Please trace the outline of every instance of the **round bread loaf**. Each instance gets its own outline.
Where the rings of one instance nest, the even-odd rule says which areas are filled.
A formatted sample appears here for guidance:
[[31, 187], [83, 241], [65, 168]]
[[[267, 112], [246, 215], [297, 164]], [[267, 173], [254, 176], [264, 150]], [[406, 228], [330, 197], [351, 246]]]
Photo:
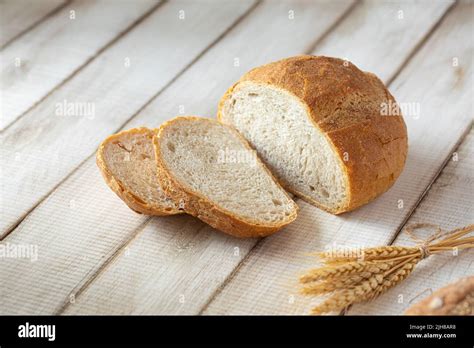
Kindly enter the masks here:
[[436, 291], [431, 295], [418, 303], [410, 307], [405, 313], [411, 315], [474, 315], [474, 276], [469, 276]]
[[227, 91], [219, 103], [218, 118], [221, 122], [233, 125], [250, 143], [286, 189], [303, 199], [329, 212], [337, 214], [352, 210], [371, 201], [391, 187], [402, 171], [407, 155], [407, 130], [396, 101], [380, 80], [373, 74], [361, 71], [354, 65], [342, 59], [304, 55], [281, 60], [251, 70]]

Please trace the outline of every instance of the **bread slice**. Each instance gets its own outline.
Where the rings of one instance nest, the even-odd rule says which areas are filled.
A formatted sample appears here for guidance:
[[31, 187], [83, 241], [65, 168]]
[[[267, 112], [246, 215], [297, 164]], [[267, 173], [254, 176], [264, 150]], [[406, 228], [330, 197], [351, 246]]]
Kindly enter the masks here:
[[232, 125], [247, 139], [280, 182], [286, 189], [312, 204], [335, 214], [352, 210], [372, 200], [392, 186], [403, 169], [407, 153], [407, 134], [405, 124], [393, 97], [376, 76], [362, 71], [349, 62], [334, 58], [311, 56], [298, 56], [271, 63], [251, 70], [226, 92], [219, 104], [218, 118], [221, 122]]
[[200, 219], [217, 229], [237, 237], [251, 237], [266, 236], [280, 229], [294, 220], [297, 215], [297, 206], [256, 156], [255, 152], [241, 136], [232, 128], [210, 119], [197, 117], [178, 117], [163, 124], [159, 129], [154, 141], [158, 170], [158, 179], [166, 194], [179, 204], [184, 211]]
[[118, 133], [109, 137], [101, 143], [98, 149], [96, 158], [98, 166], [107, 184], [131, 209], [139, 213], [150, 215], [171, 215], [181, 213], [170, 198], [166, 196], [160, 186], [156, 176], [156, 172], [155, 155], [152, 142], [154, 131], [146, 128], [137, 128]]
[[408, 315], [474, 315], [474, 276], [470, 276], [459, 280], [442, 288], [437, 290], [431, 295], [410, 307], [405, 313]]

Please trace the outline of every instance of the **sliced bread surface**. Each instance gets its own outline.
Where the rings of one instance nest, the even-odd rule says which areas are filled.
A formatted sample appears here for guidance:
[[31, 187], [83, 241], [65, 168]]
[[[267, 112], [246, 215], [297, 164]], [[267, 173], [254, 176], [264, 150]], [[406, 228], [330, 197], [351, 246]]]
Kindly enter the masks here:
[[235, 129], [210, 119], [190, 116], [176, 118], [167, 122], [160, 127], [153, 141], [155, 147], [158, 171], [158, 179], [166, 194], [179, 204], [184, 211], [200, 219], [217, 229], [237, 237], [256, 237], [269, 235], [293, 221], [297, 215], [297, 206], [258, 158], [255, 152]]
[[403, 169], [407, 153], [407, 136], [406, 127], [401, 114], [392, 114], [383, 112], [397, 110], [395, 101], [383, 84], [375, 75], [361, 71], [351, 63], [335, 58], [311, 56], [298, 56], [271, 63], [251, 70], [226, 92], [219, 104], [218, 119], [222, 122], [234, 126], [248, 141], [286, 189], [307, 201], [332, 213], [337, 214], [352, 210], [372, 200], [392, 186]]
[[171, 215], [181, 213], [171, 199], [165, 195], [157, 179], [156, 170], [155, 154], [152, 141], [155, 131], [145, 128], [135, 128], [112, 135], [102, 142], [97, 152], [97, 164], [107, 184], [131, 209], [139, 213], [150, 215]]

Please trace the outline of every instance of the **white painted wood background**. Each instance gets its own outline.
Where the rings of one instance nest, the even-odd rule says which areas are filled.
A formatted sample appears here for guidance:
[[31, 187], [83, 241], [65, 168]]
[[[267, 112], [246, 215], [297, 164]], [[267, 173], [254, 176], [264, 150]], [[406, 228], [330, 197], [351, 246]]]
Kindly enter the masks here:
[[[447, 229], [473, 223], [473, 99], [474, 16], [473, 1], [354, 1], [350, 0], [198, 1], [183, 0], [66, 1], [0, 1], [1, 24], [0, 211], [0, 237], [5, 245], [32, 245], [38, 247], [38, 260], [0, 258], [0, 314], [306, 314], [317, 299], [298, 296], [298, 275], [316, 262], [305, 254], [323, 249], [329, 245], [368, 246], [411, 243], [401, 231], [408, 222], [431, 222]], [[394, 187], [374, 202], [354, 212], [335, 217], [297, 199], [301, 211], [297, 220], [279, 233], [264, 239], [239, 240], [218, 232], [191, 216], [149, 217], [133, 213], [105, 185], [95, 165], [94, 152], [103, 137], [120, 130], [142, 125], [153, 127], [181, 113], [214, 117], [219, 96], [247, 70], [266, 62], [301, 53], [336, 56], [348, 59], [361, 68], [376, 73], [386, 84], [399, 102], [420, 105], [420, 114], [406, 114], [410, 149], [406, 168]], [[402, 314], [406, 307], [438, 288], [461, 277], [474, 274], [474, 251], [465, 251], [455, 258], [442, 256], [425, 260], [408, 280], [371, 303], [354, 306], [344, 314]], [[57, 115], [57, 105], [66, 102], [93, 104], [95, 113], [86, 117]]]

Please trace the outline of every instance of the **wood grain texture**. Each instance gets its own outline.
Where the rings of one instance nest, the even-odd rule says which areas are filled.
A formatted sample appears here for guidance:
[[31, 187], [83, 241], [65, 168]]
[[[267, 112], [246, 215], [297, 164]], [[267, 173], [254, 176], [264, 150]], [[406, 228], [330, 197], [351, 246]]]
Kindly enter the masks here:
[[43, 20], [51, 13], [65, 3], [65, 0], [45, 0], [41, 1], [29, 0], [2, 0], [0, 3], [0, 19], [1, 23], [0, 28], [0, 49], [8, 44]]
[[[395, 188], [378, 201], [363, 209], [353, 217], [349, 214], [335, 219], [302, 202], [301, 217], [290, 228], [280, 232], [281, 239], [249, 240], [241, 241], [219, 234], [193, 218], [186, 216], [152, 219], [133, 214], [106, 188], [91, 158], [55, 190], [4, 242], [38, 245], [39, 259], [33, 263], [28, 260], [6, 260], [0, 269], [0, 313], [9, 313], [157, 313], [212, 313], [306, 313], [312, 300], [299, 298], [296, 294], [295, 274], [314, 264], [314, 260], [303, 254], [335, 243], [339, 245], [373, 245], [393, 239], [399, 226], [417, 203], [425, 185], [436, 175], [435, 164], [456, 145], [455, 134], [462, 134], [462, 123], [472, 115], [472, 107], [466, 112], [467, 101], [472, 89], [472, 68], [465, 65], [472, 53], [472, 46], [459, 48], [466, 34], [465, 18], [458, 13], [462, 21], [448, 30], [441, 25], [442, 37], [434, 35], [428, 43], [430, 51], [421, 51], [395, 81], [397, 98], [401, 101], [423, 101], [421, 118], [411, 120], [411, 127], [425, 117], [415, 135], [427, 139], [414, 142], [416, 146], [432, 146], [415, 152], [410, 164], [410, 176], [405, 178], [400, 189]], [[289, 47], [297, 53], [319, 41], [316, 34], [312, 42], [306, 42], [307, 28], [305, 34], [281, 35], [281, 40], [288, 43], [287, 47], [259, 46], [255, 28], [261, 27], [262, 19], [252, 26], [247, 21], [260, 10], [261, 6], [196, 63], [125, 126], [154, 125], [177, 113], [195, 113], [207, 114], [215, 112], [215, 103], [228, 86], [221, 86], [221, 79], [230, 84], [248, 68], [271, 59], [281, 58]], [[445, 134], [436, 125], [432, 135], [428, 130], [432, 123], [441, 122], [440, 127], [448, 128], [441, 118], [454, 113], [463, 120], [454, 119], [454, 131], [446, 132], [450, 141], [441, 140]], [[383, 64], [385, 57], [371, 70], [390, 79], [396, 74]], [[438, 115], [439, 104], [432, 102], [447, 94], [445, 102], [451, 106]], [[452, 55], [458, 51], [461, 70], [452, 70]], [[298, 20], [298, 7], [281, 4], [286, 18], [293, 7]], [[403, 195], [404, 207], [400, 213], [396, 213], [398, 194]], [[350, 15], [334, 32], [334, 41], [343, 38], [336, 30], [352, 19]], [[442, 44], [449, 38], [451, 51], [441, 51]], [[374, 214], [369, 212], [372, 206], [381, 205]], [[411, 96], [415, 99], [400, 100], [399, 96]], [[217, 301], [212, 302], [214, 293], [219, 290]], [[208, 69], [212, 62], [218, 64], [215, 69]], [[303, 30], [300, 22], [294, 32]], [[326, 18], [320, 10], [317, 18]], [[257, 48], [246, 51], [246, 45]], [[229, 74], [231, 65], [236, 71]], [[294, 40], [295, 36], [306, 40]], [[310, 19], [316, 14], [308, 13]], [[427, 85], [435, 91], [426, 90]]]
[[[134, 223], [137, 229], [147, 219], [141, 215], [131, 214], [128, 208], [104, 185], [97, 185], [104, 182], [98, 171], [94, 169], [92, 178], [83, 171], [76, 172], [69, 180], [74, 184], [71, 188], [49, 198], [44, 204], [54, 208], [54, 213], [37, 221], [34, 215], [28, 218], [18, 228], [18, 233], [11, 233], [2, 244], [35, 246], [39, 258], [35, 263], [27, 259], [4, 258], [0, 270], [0, 313], [7, 314], [53, 314], [63, 306], [63, 302], [76, 292], [75, 287], [79, 287], [102, 266], [103, 261], [111, 257], [114, 250], [126, 242], [126, 236], [120, 233], [124, 223], [130, 224]], [[107, 215], [100, 207], [103, 203], [115, 210], [114, 216]], [[42, 204], [35, 210], [35, 214], [42, 214], [44, 209]], [[80, 186], [81, 194], [76, 196], [75, 192]], [[90, 181], [98, 183], [89, 187]], [[100, 233], [89, 233], [99, 231]]]
[[[31, 270], [29, 265], [12, 262], [9, 269], [0, 274], [0, 279], [10, 279], [8, 275], [19, 273], [25, 281], [33, 276], [41, 284], [39, 288], [16, 288], [13, 278], [8, 283], [8, 293], [1, 297], [8, 299], [0, 305], [3, 311], [20, 313], [34, 311], [48, 313], [59, 311], [68, 302], [70, 293], [79, 294], [89, 281], [115, 253], [125, 253], [120, 247], [141, 230], [147, 219], [132, 212], [110, 191], [100, 177], [93, 158], [67, 180], [14, 231], [6, 239], [22, 240], [22, 235], [41, 244], [44, 255]], [[324, 3], [312, 5], [304, 14], [304, 20], [293, 22], [288, 19], [289, 8], [283, 4], [277, 6], [273, 3], [261, 4], [172, 84], [159, 95], [156, 100], [138, 114], [125, 128], [130, 128], [138, 124], [153, 126], [179, 113], [181, 108], [206, 115], [215, 113], [218, 99], [232, 81], [236, 79], [257, 60], [261, 62], [287, 54], [289, 47], [296, 53], [304, 50], [317, 39], [352, 5], [349, 1], [328, 6], [325, 18], [316, 24], [310, 20], [323, 10]], [[130, 247], [130, 265], [124, 268], [137, 271], [148, 269], [144, 274], [126, 274], [116, 280], [125, 283], [132, 289], [127, 292], [120, 283], [116, 285], [117, 292], [107, 287], [109, 301], [105, 301], [93, 311], [137, 312], [156, 311], [159, 305], [142, 306], [135, 297], [133, 289], [161, 274], [152, 272], [163, 266], [144, 256], [140, 250], [170, 239], [159, 251], [165, 255], [173, 255], [188, 246], [189, 252], [181, 255], [183, 257], [191, 253], [197, 257], [178, 261], [176, 266], [165, 265], [179, 271], [175, 280], [169, 280], [173, 272], [166, 272], [162, 284], [173, 297], [160, 299], [153, 297], [148, 300], [159, 300], [162, 305], [167, 300], [182, 312], [197, 312], [207, 299], [223, 281], [222, 275], [227, 275], [249, 250], [248, 241], [238, 243], [235, 239], [209, 231], [205, 225], [192, 217], [153, 219], [153, 225], [140, 234], [149, 236], [151, 244], [146, 241]], [[209, 284], [205, 283], [212, 271], [198, 272], [206, 258], [199, 251], [205, 243], [209, 243], [209, 248], [221, 255], [219, 264], [229, 265], [215, 274], [217, 280]], [[178, 283], [184, 288], [188, 282], [184, 265], [195, 264], [196, 284], [201, 284], [198, 291], [183, 291], [187, 304], [196, 303], [192, 308], [175, 301], [179, 289], [173, 287]], [[86, 214], [81, 214], [68, 208], [67, 200], [80, 201], [91, 195], [95, 195]], [[267, 31], [258, 36], [253, 35], [261, 26], [263, 20], [270, 14], [276, 24], [275, 31]], [[66, 267], [56, 273], [57, 264], [71, 264], [72, 260], [85, 254], [90, 264], [81, 264], [74, 268]], [[311, 30], [311, 35], [304, 40], [294, 40], [295, 35], [301, 35]], [[96, 248], [87, 248], [96, 239], [105, 241]], [[61, 293], [55, 293], [50, 289], [60, 283]], [[241, 66], [234, 67], [235, 57], [240, 57]], [[130, 299], [119, 300], [124, 292], [129, 294]], [[116, 301], [125, 307], [109, 308]], [[281, 39], [277, 42], [273, 40], [275, 33], [280, 33]], [[79, 296], [75, 302], [77, 309], [81, 308]], [[143, 289], [157, 287], [156, 282]], [[78, 236], [69, 242], [65, 243], [71, 236]], [[295, 2], [295, 9], [304, 9]], [[240, 251], [234, 256], [235, 249], [238, 245]], [[224, 261], [222, 254], [231, 258]], [[260, 46], [262, 50], [248, 49]], [[268, 42], [276, 43], [267, 48]], [[215, 257], [215, 253], [209, 252], [209, 256]], [[128, 218], [128, 225], [122, 222]], [[56, 226], [53, 231], [50, 226]]]
[[236, 264], [247, 254], [255, 243], [253, 239], [238, 240], [223, 234], [189, 216], [175, 216], [164, 219], [151, 219], [128, 246], [119, 251], [116, 257], [93, 282], [91, 286], [79, 294], [74, 303], [69, 303], [63, 314], [198, 314], [212, 294], [225, 280], [234, 269]]
[[[461, 145], [453, 154], [448, 163], [412, 216], [407, 222], [407, 226], [412, 223], [427, 222], [439, 225], [444, 230], [450, 230], [474, 223], [474, 207], [472, 203], [474, 198], [474, 182], [472, 173], [474, 172], [474, 132], [472, 129]], [[409, 278], [374, 301], [368, 303], [353, 306], [346, 314], [353, 315], [396, 315], [403, 314], [407, 308], [423, 299], [436, 290], [460, 279], [474, 274], [474, 250], [459, 251], [457, 255], [451, 252], [441, 255], [434, 255], [421, 262]], [[412, 245], [415, 243], [404, 233], [400, 233], [393, 244], [398, 245]], [[426, 237], [434, 231], [425, 230], [416, 232], [417, 237]]]
[[[225, 286], [228, 277], [247, 256], [252, 247], [257, 246], [250, 253], [259, 255], [259, 245], [256, 240], [250, 241], [232, 240], [230, 245], [218, 234], [208, 240], [207, 230], [202, 230], [204, 241], [192, 244], [189, 258], [195, 260], [191, 271], [186, 267], [176, 268], [174, 259], [164, 263], [174, 271], [166, 274], [160, 271], [162, 265], [147, 265], [142, 259], [121, 253], [74, 302], [65, 309], [67, 314], [98, 313], [179, 313], [192, 314], [200, 313], [207, 303], [212, 300], [213, 292]], [[228, 86], [236, 79], [231, 76], [218, 77], [224, 75], [219, 69], [222, 65], [222, 72], [229, 68], [215, 57], [223, 57], [211, 50], [171, 87], [162, 94], [156, 101], [143, 111], [143, 115], [155, 113], [159, 110], [166, 110], [176, 104], [176, 94], [180, 91], [194, 98], [183, 102], [186, 108], [196, 109], [204, 114], [215, 111], [215, 106], [220, 96], [213, 90], [202, 90], [197, 95], [185, 92], [189, 89], [194, 90], [193, 80], [196, 74], [207, 66], [214, 66], [215, 76], [209, 76], [209, 81], [219, 78], [230, 79]], [[292, 231], [299, 231], [310, 235], [317, 218], [313, 216], [315, 210], [321, 214], [317, 208], [305, 206], [302, 217], [275, 236], [280, 236], [280, 248], [288, 251], [284, 258], [278, 257], [277, 253], [266, 253], [266, 262], [272, 262], [273, 268], [264, 270], [271, 272], [273, 277], [277, 277], [281, 270], [288, 266], [288, 260], [292, 260], [292, 254], [298, 255], [299, 251], [291, 244]], [[240, 288], [248, 297], [242, 308], [239, 296], [242, 292], [230, 300], [236, 308], [241, 308], [238, 313], [252, 313], [250, 306], [260, 306], [264, 300], [270, 307], [275, 299], [268, 290], [264, 281], [268, 276], [267, 272], [260, 274], [258, 267], [253, 274], [252, 283], [242, 285], [250, 289], [261, 288], [261, 292], [251, 294]], [[249, 25], [240, 33], [234, 30], [222, 44], [228, 57], [225, 61], [232, 61], [232, 57], [239, 56], [242, 61], [253, 61], [241, 56], [245, 45], [254, 45], [254, 42], [248, 40], [244, 43], [237, 39], [247, 37], [253, 29]], [[144, 232], [138, 235], [129, 247], [139, 255], [154, 253], [156, 237], [146, 228]], [[295, 49], [305, 42], [293, 42], [287, 46], [269, 47], [269, 56], [280, 57], [274, 53], [290, 48]], [[287, 303], [293, 301], [292, 292], [283, 292], [278, 295], [278, 302]], [[258, 9], [255, 14], [260, 10], [275, 22], [276, 15], [271, 15], [274, 5], [269, 3], [269, 7]], [[140, 299], [134, 295], [142, 289], [148, 289], [159, 286], [160, 291], [150, 291]], [[131, 274], [139, 281], [135, 282], [128, 281], [124, 274]], [[260, 265], [243, 263], [249, 271]], [[202, 105], [201, 100], [215, 101], [212, 106]], [[183, 304], [175, 299], [182, 294], [187, 301]], [[338, 26], [334, 30], [334, 40], [338, 40]], [[278, 307], [273, 313], [287, 313], [283, 309]], [[231, 253], [232, 249], [239, 251], [238, 258]], [[287, 30], [281, 23], [273, 27]], [[134, 120], [128, 127], [135, 126], [139, 120]], [[159, 228], [155, 228], [152, 233], [161, 233]], [[386, 69], [391, 69], [386, 64], [379, 64]], [[383, 51], [380, 51], [380, 60], [383, 61]], [[196, 284], [201, 284], [201, 290], [197, 290]], [[120, 305], [133, 302], [133, 306]], [[399, 65], [405, 60], [400, 56]], [[125, 268], [129, 271], [120, 276]], [[396, 71], [397, 66], [393, 66], [391, 71]], [[249, 50], [247, 55], [256, 54]], [[406, 47], [407, 55], [411, 47]], [[352, 14], [345, 20], [351, 20]], [[219, 93], [225, 92], [225, 86]], [[256, 60], [255, 66], [261, 62]], [[298, 35], [290, 34], [292, 38]], [[228, 264], [233, 262], [233, 268]], [[412, 47], [417, 44], [414, 40]], [[198, 268], [203, 271], [197, 273]], [[178, 265], [184, 262], [180, 260]]]
[[[420, 104], [420, 115], [405, 113], [405, 119], [407, 124], [409, 140], [409, 154], [405, 170], [393, 188], [375, 201], [356, 211], [340, 216], [332, 216], [298, 200], [301, 209], [299, 218], [283, 232], [262, 240], [240, 267], [236, 274], [205, 311], [206, 314], [304, 314], [321, 299], [298, 296], [298, 277], [306, 270], [317, 265], [315, 258], [307, 255], [311, 252], [339, 248], [357, 248], [387, 244], [392, 240], [423, 194], [472, 122], [472, 107], [469, 96], [473, 92], [471, 75], [473, 70], [470, 62], [473, 52], [473, 41], [464, 39], [472, 29], [469, 5], [458, 5], [445, 19], [422, 48], [395, 79], [390, 89], [398, 101], [403, 103], [412, 102]], [[377, 67], [397, 69], [383, 63], [384, 52], [378, 61]], [[453, 66], [453, 56], [458, 57], [459, 66]], [[422, 10], [419, 15], [427, 14]], [[386, 73], [387, 78], [392, 74]]]
[[[61, 161], [65, 160], [70, 165], [81, 158], [69, 157], [68, 152], [87, 157], [104, 137], [115, 130], [143, 104], [152, 93], [157, 91], [182, 68], [251, 8], [253, 2], [230, 2], [225, 7], [212, 2], [198, 4], [186, 1], [177, 1], [165, 5], [88, 67], [66, 86], [66, 93], [73, 93], [86, 88], [91, 98], [95, 95], [97, 113], [94, 119], [70, 120], [51, 120], [52, 124], [62, 121], [54, 130], [42, 128], [37, 132], [62, 138], [48, 140], [35, 137], [33, 141], [47, 146], [48, 141], [57, 145], [50, 148], [52, 158], [34, 157], [35, 151], [30, 158], [48, 170], [39, 175], [25, 171], [23, 175], [31, 175], [30, 189], [34, 188], [35, 182], [45, 185], [45, 176], [59, 174]], [[0, 268], [0, 313], [51, 314], [59, 312], [70, 300], [107, 262], [141, 228], [148, 218], [132, 212], [105, 184], [92, 158], [69, 178], [66, 186], [61, 186], [10, 234], [2, 243], [35, 245], [38, 250], [38, 260], [34, 263], [24, 259], [6, 258]], [[123, 67], [123, 56], [131, 56], [131, 72]], [[167, 30], [176, 37], [157, 37], [156, 33]], [[178, 20], [178, 14], [184, 8], [187, 20]], [[67, 146], [68, 137], [76, 144]], [[76, 147], [78, 141], [88, 149]], [[150, 123], [155, 118], [155, 114], [150, 116]], [[42, 118], [49, 119], [46, 111]], [[214, 20], [204, 24], [210, 17]], [[58, 161], [51, 162], [55, 155]], [[28, 140], [22, 145], [28, 147]]]
[[127, 31], [136, 21], [158, 4], [156, 0], [149, 0], [131, 1], [127, 0], [113, 1], [104, 0], [98, 1], [86, 0], [71, 3], [26, 34], [21, 39], [13, 43], [0, 53], [0, 58], [5, 64], [0, 75], [0, 92], [3, 98], [2, 109], [2, 116], [0, 120], [0, 131], [5, 128], [41, 100], [56, 87], [89, 61], [123, 32]]
[[420, 43], [425, 37], [429, 30], [454, 2], [450, 0], [433, 1], [429, 0], [418, 0], [409, 2], [366, 0], [355, 9], [350, 19], [342, 23], [337, 29], [337, 41], [335, 37], [336, 33], [327, 36], [316, 48], [317, 54], [344, 58], [355, 64], [362, 70], [376, 73], [381, 80], [388, 81], [393, 77], [394, 73], [392, 69], [381, 66], [380, 56], [384, 53], [383, 64], [389, 67], [400, 66], [400, 56], [409, 59], [406, 50], [407, 46], [413, 48], [415, 43]]
[[[82, 70], [63, 86], [52, 93], [0, 136], [0, 179], [2, 198], [1, 204], [0, 237], [7, 233], [36, 205], [75, 168], [95, 151], [100, 141], [117, 130], [211, 44], [230, 26], [253, 5], [253, 1], [228, 1], [225, 6], [212, 1], [197, 3], [185, 1], [176, 1], [165, 4]], [[185, 8], [185, 19], [180, 19], [179, 14]]]

